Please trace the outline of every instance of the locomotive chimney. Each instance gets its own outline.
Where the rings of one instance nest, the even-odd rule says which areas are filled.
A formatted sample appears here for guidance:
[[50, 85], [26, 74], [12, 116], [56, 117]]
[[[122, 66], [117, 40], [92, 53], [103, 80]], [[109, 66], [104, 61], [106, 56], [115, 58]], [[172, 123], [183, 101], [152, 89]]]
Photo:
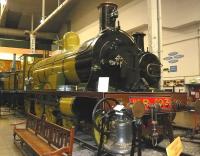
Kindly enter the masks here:
[[99, 16], [100, 32], [106, 29], [115, 29], [115, 26], [116, 18], [118, 18], [118, 12], [117, 10], [118, 6], [116, 4], [107, 2], [106, 3], [102, 3], [98, 6], [99, 12]]
[[144, 38], [145, 34], [141, 32], [137, 32], [132, 35], [134, 38], [135, 44], [136, 42], [137, 47], [143, 51], [144, 51]]

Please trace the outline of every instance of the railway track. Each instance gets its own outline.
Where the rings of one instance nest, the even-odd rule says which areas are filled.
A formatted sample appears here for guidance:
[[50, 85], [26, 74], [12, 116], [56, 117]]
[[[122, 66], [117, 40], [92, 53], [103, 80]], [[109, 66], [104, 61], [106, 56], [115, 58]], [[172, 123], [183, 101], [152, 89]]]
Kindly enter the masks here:
[[[90, 151], [91, 151], [92, 154], [90, 155], [95, 155], [97, 153], [98, 149], [98, 147], [92, 136], [79, 131], [80, 132], [76, 133], [75, 139], [75, 143], [76, 143], [81, 146], [81, 147], [86, 149]], [[102, 151], [102, 156], [115, 156], [105, 151]]]
[[[98, 147], [93, 138], [93, 137], [87, 134], [85, 134], [82, 132], [78, 132], [75, 137], [75, 143], [82, 147], [82, 149], [86, 149], [92, 152], [89, 153], [92, 155], [92, 156], [96, 154], [98, 150]], [[141, 148], [146, 150], [144, 151], [142, 151], [142, 156], [144, 152], [144, 156], [145, 156], [149, 155], [149, 151], [152, 152], [155, 150], [156, 150], [156, 154], [155, 155], [155, 151], [153, 155], [158, 156], [162, 156], [166, 154], [164, 153], [166, 153], [164, 148], [158, 147], [160, 148], [153, 148], [155, 149], [149, 148]], [[102, 151], [102, 156], [116, 156], [116, 154], [112, 154], [105, 151]], [[137, 148], [136, 151], [134, 155], [137, 155]], [[128, 154], [124, 156], [128, 156], [131, 154]], [[87, 156], [89, 156], [88, 154]], [[121, 156], [120, 154], [119, 156]]]
[[[91, 156], [95, 156], [98, 150], [98, 147], [95, 142], [92, 136], [84, 133], [82, 132], [77, 132], [75, 138], [75, 142], [77, 145], [82, 147], [82, 149], [87, 149], [89, 151]], [[145, 156], [153, 155], [156, 156], [166, 156], [166, 147], [163, 146], [159, 144], [159, 145], [153, 148], [147, 147], [143, 144], [142, 145], [142, 154], [140, 155]], [[102, 156], [116, 156], [116, 154], [107, 153], [106, 151], [102, 151]], [[180, 155], [183, 156], [194, 156], [193, 154], [189, 154], [189, 153], [184, 152]], [[136, 151], [134, 155], [138, 155], [137, 152], [137, 148]], [[129, 154], [125, 156], [129, 156], [131, 154]], [[88, 154], [87, 156], [89, 156]], [[184, 140], [183, 141], [184, 143]]]

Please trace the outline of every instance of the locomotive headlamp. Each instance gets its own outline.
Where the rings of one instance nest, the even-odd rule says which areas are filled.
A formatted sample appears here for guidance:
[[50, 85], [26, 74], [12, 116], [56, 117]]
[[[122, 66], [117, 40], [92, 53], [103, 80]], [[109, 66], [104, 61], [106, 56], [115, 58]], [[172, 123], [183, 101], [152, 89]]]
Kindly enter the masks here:
[[[92, 117], [94, 126], [97, 131], [101, 134], [101, 136], [99, 144], [99, 152], [101, 149], [101, 147], [103, 147], [108, 151], [112, 153], [119, 154], [125, 154], [130, 153], [132, 147], [133, 127], [132, 125], [133, 121], [132, 112], [124, 108], [125, 107], [116, 100], [110, 98], [106, 98], [99, 101], [94, 108]], [[98, 124], [96, 121], [97, 116], [98, 118]]]

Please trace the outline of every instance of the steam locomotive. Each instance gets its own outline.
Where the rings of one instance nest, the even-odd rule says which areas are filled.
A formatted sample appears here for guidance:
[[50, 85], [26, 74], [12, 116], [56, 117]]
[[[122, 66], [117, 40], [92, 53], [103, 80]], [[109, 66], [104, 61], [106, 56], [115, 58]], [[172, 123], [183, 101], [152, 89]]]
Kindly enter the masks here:
[[[86, 91], [97, 91], [97, 85], [99, 77], [109, 77], [109, 89], [112, 91], [123, 91], [127, 92], [134, 91], [147, 91], [151, 88], [158, 88], [160, 79], [160, 62], [156, 55], [144, 51], [144, 34], [140, 33], [137, 33], [132, 36], [121, 30], [119, 25], [116, 27], [116, 20], [118, 16], [117, 5], [112, 3], [103, 3], [98, 7], [100, 14], [100, 33], [95, 37], [87, 41], [80, 46], [80, 48], [51, 57], [38, 62], [31, 67], [27, 79], [31, 89], [37, 90], [52, 89], [56, 89], [58, 90], [63, 87], [68, 88], [68, 90], [73, 91], [75, 85], [79, 90]], [[73, 97], [68, 98], [61, 98], [59, 101], [59, 109], [61, 113], [67, 116], [75, 116], [80, 119], [89, 120], [91, 117], [91, 113], [95, 103], [96, 103], [95, 99], [91, 98]], [[70, 37], [77, 46], [79, 41], [77, 35], [71, 32]], [[41, 114], [40, 104], [36, 104], [36, 114]], [[46, 114], [52, 114], [51, 111], [55, 109], [50, 107], [50, 113]], [[46, 112], [50, 106], [47, 105]]]
[[[38, 90], [49, 89], [58, 89], [59, 86], [66, 85], [70, 86], [75, 85], [84, 84], [85, 90], [90, 91], [96, 91], [99, 77], [109, 77], [109, 85], [111, 90], [116, 91], [146, 91], [150, 88], [159, 88], [160, 74], [161, 73], [160, 66], [161, 64], [158, 58], [152, 53], [144, 51], [144, 43], [143, 39], [144, 35], [143, 33], [137, 33], [132, 36], [121, 30], [119, 25], [115, 25], [118, 14], [117, 9], [117, 5], [112, 3], [104, 3], [99, 6], [100, 18], [100, 33], [95, 37], [85, 42], [76, 50], [72, 49], [64, 53], [46, 59], [40, 60], [43, 58], [38, 54], [33, 55], [36, 59], [32, 62], [26, 63], [30, 65], [25, 69], [26, 73], [23, 77], [17, 76], [17, 80], [23, 79], [24, 83], [23, 86], [18, 85], [15, 89], [20, 89], [24, 89], [24, 85], [30, 89]], [[74, 33], [67, 33], [74, 45], [76, 47], [79, 42], [78, 36]], [[26, 58], [23, 62], [25, 63], [30, 58]], [[15, 87], [11, 87], [7, 89], [13, 89]]]
[[[80, 91], [97, 91], [97, 86], [99, 77], [109, 77], [109, 91], [121, 93], [138, 92], [145, 92], [152, 91], [152, 89], [158, 89], [161, 75], [161, 64], [157, 56], [152, 53], [144, 51], [144, 33], [136, 33], [131, 36], [125, 32], [121, 30], [119, 24], [116, 27], [116, 20], [118, 16], [117, 5], [112, 3], [103, 3], [98, 6], [99, 12], [100, 31], [97, 36], [85, 42], [78, 48], [76, 48], [79, 43], [78, 36], [73, 32], [68, 33], [68, 39], [72, 41], [70, 45], [70, 49], [63, 53], [44, 59], [39, 54], [25, 55], [23, 70], [19, 72], [15, 72], [14, 76], [15, 80], [11, 82], [16, 83], [12, 89], [18, 90], [22, 89], [31, 90], [51, 90]], [[86, 97], [72, 96], [70, 97], [62, 97], [56, 102], [49, 97], [42, 101], [39, 96], [35, 102], [30, 105], [25, 103], [25, 107], [30, 106], [26, 109], [34, 109], [31, 111], [40, 117], [44, 112], [49, 120], [56, 123], [60, 113], [62, 117], [62, 125], [67, 126], [74, 124], [81, 120], [87, 121], [91, 121], [91, 117], [93, 109], [98, 100], [98, 99], [91, 97]], [[33, 61], [28, 64], [28, 57], [32, 57]], [[185, 100], [180, 96], [178, 97], [182, 100]], [[147, 117], [146, 124], [150, 117]], [[130, 97], [132, 95], [126, 94]]]
[[[100, 33], [96, 37], [91, 39], [87, 41], [77, 50], [73, 53], [66, 53], [55, 56], [41, 61], [34, 65], [32, 69], [32, 75], [30, 75], [28, 79], [33, 79], [33, 88], [38, 89], [42, 89], [40, 84], [45, 84], [52, 75], [58, 75], [59, 73], [59, 78], [63, 80], [62, 85], [76, 85], [80, 83], [86, 83], [85, 90], [95, 91], [99, 77], [109, 77], [110, 86], [113, 90], [130, 91], [146, 90], [150, 87], [156, 88], [159, 86], [160, 74], [160, 62], [157, 57], [153, 54], [149, 52], [144, 52], [143, 41], [143, 34], [138, 33], [133, 36], [130, 36], [125, 32], [119, 29], [121, 28], [115, 26], [117, 15], [117, 5], [110, 3], [105, 3], [99, 6], [100, 14]], [[50, 86], [50, 89], [54, 89], [55, 87]], [[60, 82], [56, 82], [59, 83], [55, 86], [58, 86]]]

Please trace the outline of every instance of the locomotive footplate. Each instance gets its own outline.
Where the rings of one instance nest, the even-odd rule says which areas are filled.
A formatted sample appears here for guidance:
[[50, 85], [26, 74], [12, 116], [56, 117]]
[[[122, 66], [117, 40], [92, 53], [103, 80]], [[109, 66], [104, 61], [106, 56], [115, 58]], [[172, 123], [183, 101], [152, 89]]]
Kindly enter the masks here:
[[171, 112], [182, 111], [178, 108], [184, 108], [187, 104], [187, 94], [185, 93], [174, 93], [168, 92], [170, 93], [162, 92], [135, 92], [117, 93], [113, 92], [111, 93], [104, 93], [104, 97], [107, 98], [113, 98], [117, 100], [122, 102], [126, 107], [130, 107], [131, 108], [135, 103], [139, 101], [145, 105], [145, 114], [149, 114], [150, 113], [150, 109], [152, 105], [156, 105], [159, 106], [159, 113], [167, 113]]
[[50, 95], [58, 97], [69, 97], [73, 96], [80, 97], [84, 97], [100, 99], [105, 97], [106, 98], [110, 97], [122, 102], [125, 106], [129, 107], [135, 103], [135, 102], [140, 101], [145, 105], [145, 112], [148, 113], [149, 111], [150, 106], [154, 104], [157, 104], [161, 107], [160, 112], [172, 112], [181, 111], [183, 110], [178, 108], [185, 108], [183, 107], [187, 105], [187, 93], [183, 93], [159, 92], [105, 92], [107, 93], [88, 91], [84, 92], [80, 91], [73, 92], [69, 91], [59, 91], [53, 90], [39, 91], [41, 90], [33, 91], [29, 91], [15, 90], [13, 91], [1, 90], [1, 95], [9, 94], [24, 95], [34, 96], [41, 95]]

